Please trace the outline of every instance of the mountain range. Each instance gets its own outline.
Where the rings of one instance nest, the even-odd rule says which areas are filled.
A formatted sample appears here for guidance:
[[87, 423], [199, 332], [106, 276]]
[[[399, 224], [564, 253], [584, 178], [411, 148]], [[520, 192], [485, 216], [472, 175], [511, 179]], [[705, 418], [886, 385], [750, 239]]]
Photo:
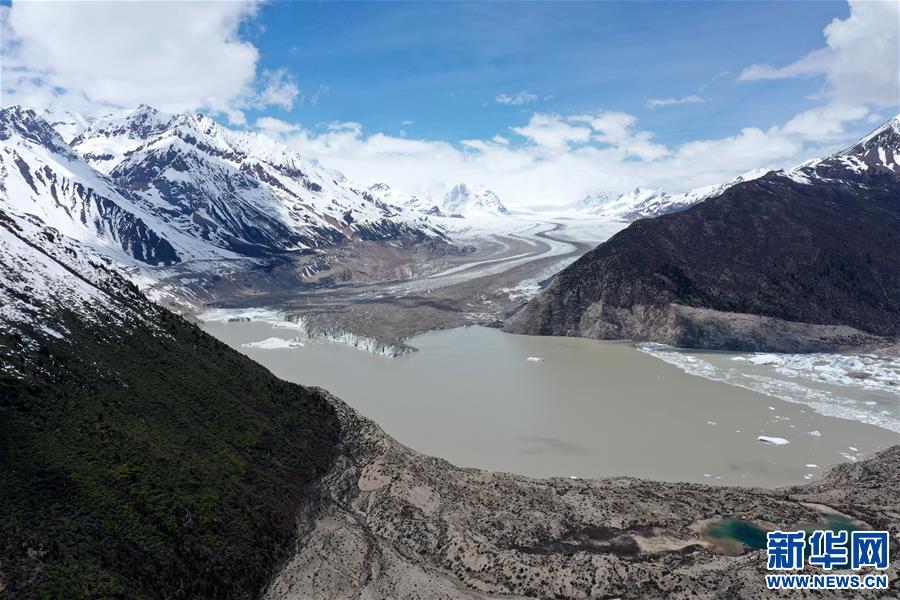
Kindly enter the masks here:
[[510, 213], [496, 193], [481, 185], [469, 185], [462, 183], [457, 184], [441, 195], [425, 192], [406, 196], [384, 183], [377, 183], [368, 188], [371, 194], [384, 202], [394, 202], [433, 216], [460, 218], [475, 218], [505, 216]]
[[601, 192], [588, 195], [568, 207], [570, 212], [606, 218], [612, 220], [631, 221], [641, 218], [651, 218], [684, 210], [705, 200], [719, 195], [733, 185], [758, 178], [766, 174], [768, 169], [756, 169], [723, 183], [697, 188], [678, 194], [670, 194], [660, 189], [638, 187], [631, 191], [616, 195], [611, 195]]
[[124, 114], [91, 122], [68, 142], [38, 113], [18, 106], [0, 110], [0, 184], [4, 205], [12, 216], [34, 215], [63, 233], [124, 260], [149, 265], [171, 265], [189, 260], [271, 256], [307, 252], [357, 241], [389, 241], [409, 245], [446, 236], [424, 213], [380, 201], [339, 174], [303, 157], [261, 134], [230, 131], [205, 116], [191, 113], [167, 115], [145, 105]]
[[559, 273], [544, 291], [506, 322], [505, 328], [512, 332], [657, 342], [686, 347], [735, 350], [801, 352], [892, 346], [900, 337], [900, 117], [896, 117], [845, 150], [786, 171], [773, 171], [753, 179], [734, 183], [722, 192], [680, 212], [636, 221]]

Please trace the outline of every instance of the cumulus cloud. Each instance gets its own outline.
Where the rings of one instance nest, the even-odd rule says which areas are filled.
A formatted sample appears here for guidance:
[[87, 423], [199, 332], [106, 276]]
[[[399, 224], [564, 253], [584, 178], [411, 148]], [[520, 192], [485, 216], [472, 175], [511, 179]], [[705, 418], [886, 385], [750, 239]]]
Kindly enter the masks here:
[[268, 136], [276, 139], [301, 130], [300, 126], [275, 118], [266, 116], [258, 118], [255, 123], [257, 129]]
[[841, 136], [845, 123], [865, 118], [872, 107], [896, 107], [900, 100], [900, 3], [893, 1], [883, 2], [877, 1], [849, 0], [850, 14], [846, 19], [834, 19], [823, 31], [827, 46], [813, 51], [794, 62], [780, 67], [762, 64], [751, 65], [743, 70], [738, 77], [738, 81], [770, 80], [803, 77], [825, 77], [826, 84], [819, 97], [827, 101], [827, 106], [817, 108], [797, 116], [785, 127], [790, 131], [821, 138]]
[[534, 113], [526, 126], [513, 128], [512, 131], [525, 138], [542, 151], [559, 151], [567, 149], [573, 143], [581, 143], [586, 142], [590, 139], [592, 130], [588, 127], [571, 124], [557, 114], [550, 114]]
[[280, 140], [304, 154], [340, 170], [364, 184], [383, 181], [407, 193], [437, 192], [462, 181], [487, 185], [513, 207], [567, 203], [599, 190], [617, 194], [639, 185], [660, 187], [676, 192], [723, 181], [755, 168], [790, 166], [834, 148], [807, 138], [800, 121], [764, 129], [746, 128], [736, 134], [722, 138], [695, 141], [672, 147], [653, 141], [653, 133], [639, 129], [636, 116], [620, 111], [598, 111], [571, 115], [539, 113], [530, 116], [525, 124], [483, 139], [467, 139], [455, 145], [441, 140], [414, 139], [367, 132], [358, 122], [340, 122], [309, 128], [293, 128], [267, 120], [256, 124], [260, 129], [276, 131]]
[[525, 91], [521, 91], [511, 95], [504, 93], [498, 95], [495, 100], [497, 103], [505, 105], [519, 106], [530, 103], [535, 102], [539, 99], [537, 95]]
[[272, 105], [288, 109], [299, 96], [299, 86], [283, 71], [257, 72], [259, 50], [238, 36], [240, 24], [256, 15], [258, 4], [246, 1], [227, 2], [73, 2], [19, 2], [0, 8], [2, 23], [2, 95], [4, 104], [21, 103], [37, 107], [54, 107], [96, 114], [119, 108], [129, 108], [143, 102], [171, 111], [205, 108], [226, 113], [235, 122], [243, 122], [242, 108]]
[[653, 110], [660, 107], [683, 104], [691, 104], [702, 103], [705, 101], [700, 96], [694, 95], [688, 95], [680, 98], [655, 98], [647, 101], [646, 106], [648, 109]]
[[[284, 69], [276, 70], [264, 70], [261, 76], [261, 91], [250, 95], [249, 102], [253, 107], [263, 108], [269, 106], [276, 106], [289, 111], [298, 100], [302, 106], [303, 96], [295, 78]], [[238, 106], [242, 106], [242, 101], [238, 100]]]

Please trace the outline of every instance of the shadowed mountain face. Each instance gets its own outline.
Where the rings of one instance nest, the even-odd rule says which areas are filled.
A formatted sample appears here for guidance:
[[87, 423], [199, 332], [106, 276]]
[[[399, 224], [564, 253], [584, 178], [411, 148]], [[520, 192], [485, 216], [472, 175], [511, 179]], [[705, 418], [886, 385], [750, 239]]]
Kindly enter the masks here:
[[719, 196], [680, 213], [636, 222], [560, 273], [543, 293], [507, 322], [506, 330], [521, 333], [582, 336], [604, 339], [630, 339], [714, 349], [806, 351], [888, 343], [900, 335], [900, 182], [896, 176], [893, 143], [896, 139], [896, 119], [882, 128], [883, 136], [872, 136], [843, 152], [787, 173], [776, 172], [732, 187]]

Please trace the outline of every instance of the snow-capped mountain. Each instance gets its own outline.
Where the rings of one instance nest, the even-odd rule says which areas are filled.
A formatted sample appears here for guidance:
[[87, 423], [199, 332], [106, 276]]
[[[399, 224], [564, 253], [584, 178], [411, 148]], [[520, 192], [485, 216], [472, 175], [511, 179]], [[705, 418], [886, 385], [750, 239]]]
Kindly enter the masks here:
[[729, 188], [739, 183], [759, 178], [769, 172], [767, 169], [756, 169], [721, 184], [701, 187], [682, 193], [672, 195], [660, 189], [638, 187], [631, 191], [615, 196], [601, 192], [588, 195], [574, 204], [571, 209], [575, 213], [588, 214], [616, 220], [630, 221], [642, 218], [654, 217], [681, 211], [707, 199], [719, 195]]
[[799, 182], [808, 182], [812, 180], [838, 180], [855, 181], [874, 176], [900, 177], [900, 115], [897, 115], [857, 142], [836, 154], [820, 159], [810, 160], [784, 173]]
[[441, 203], [441, 208], [444, 213], [451, 215], [457, 214], [465, 217], [481, 215], [508, 215], [509, 211], [494, 192], [482, 186], [470, 186], [461, 183], [448, 190]]
[[874, 176], [900, 177], [900, 114], [883, 124], [871, 133], [842, 151], [826, 157], [808, 161], [792, 169], [777, 171], [766, 169], [756, 169], [721, 184], [701, 187], [680, 194], [670, 195], [664, 191], [640, 187], [615, 197], [602, 193], [590, 194], [569, 207], [572, 212], [628, 221], [678, 212], [710, 198], [717, 197], [733, 186], [762, 177], [771, 172], [788, 177], [802, 183], [825, 180], [857, 181]]
[[332, 246], [350, 240], [377, 240], [418, 241], [443, 235], [423, 214], [384, 204], [340, 174], [304, 157], [260, 133], [230, 131], [206, 116], [190, 113], [167, 115], [145, 105], [123, 115], [97, 121], [72, 141], [72, 146], [85, 160], [143, 199], [148, 208], [189, 234], [242, 254], [255, 255]]
[[150, 265], [170, 265], [189, 258], [209, 257], [214, 254], [206, 244], [197, 244], [143, 208], [140, 199], [85, 163], [48, 123], [33, 111], [17, 107], [10, 107], [0, 111], [0, 207], [13, 219], [39, 222], [54, 229], [66, 237], [95, 248], [100, 252], [125, 263], [135, 261]]
[[[329, 247], [357, 239], [409, 244], [445, 236], [424, 213], [409, 208], [391, 206], [358, 189], [341, 174], [308, 160], [260, 134], [229, 131], [206, 117], [194, 114], [166, 115], [148, 107], [93, 122], [74, 138], [70, 146], [44, 117], [31, 110], [16, 106], [0, 110], [0, 207], [14, 219], [37, 221], [123, 264], [162, 266], [198, 259], [220, 260], [275, 255], [290, 251]], [[64, 128], [78, 122], [63, 122]]]
[[60, 135], [66, 143], [69, 143], [86, 129], [90, 125], [90, 121], [81, 114], [71, 111], [58, 111], [46, 109], [40, 114]]
[[[770, 171], [758, 178], [755, 172], [725, 187], [698, 191], [693, 197], [706, 199], [688, 210], [631, 225], [559, 273], [551, 284], [505, 325], [508, 332], [549, 335], [575, 335], [605, 339], [627, 339], [706, 349], [769, 352], [832, 352], [861, 347], [892, 346], [900, 333], [900, 289], [897, 266], [900, 249], [900, 171], [896, 162], [900, 149], [900, 119], [895, 118], [844, 150], [788, 170]], [[659, 195], [636, 193], [632, 206], [652, 204]]]
[[401, 207], [409, 204], [411, 199], [389, 185], [381, 181], [370, 186], [367, 191], [374, 199], [383, 203], [396, 207]]
[[86, 320], [118, 326], [126, 322], [143, 320], [142, 315], [124, 310], [113, 298], [138, 295], [137, 291], [117, 275], [115, 264], [110, 259], [40, 223], [28, 220], [15, 219], [0, 206], [0, 324], [7, 328], [15, 329], [23, 339], [28, 339], [30, 333], [39, 333], [56, 338], [64, 338], [68, 332], [62, 329], [63, 321], [58, 318], [58, 313], [71, 312]]
[[416, 211], [429, 215], [443, 217], [470, 217], [508, 215], [509, 211], [494, 192], [482, 186], [471, 186], [460, 183], [443, 193], [435, 193], [434, 189], [407, 196], [385, 183], [377, 183], [369, 187], [368, 191], [373, 197], [393, 206], [404, 206]]

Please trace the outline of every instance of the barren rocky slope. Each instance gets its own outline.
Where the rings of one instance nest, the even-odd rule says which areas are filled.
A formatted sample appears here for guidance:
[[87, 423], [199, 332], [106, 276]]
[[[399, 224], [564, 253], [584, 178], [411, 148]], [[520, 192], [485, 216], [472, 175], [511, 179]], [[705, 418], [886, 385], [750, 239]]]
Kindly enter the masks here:
[[[894, 492], [900, 485], [900, 446], [895, 446], [866, 461], [837, 467], [821, 483], [779, 491], [662, 483], [626, 478], [595, 480], [537, 479], [456, 467], [445, 461], [421, 455], [395, 442], [370, 421], [360, 417], [340, 401], [333, 399], [342, 427], [341, 453], [330, 472], [314, 487], [318, 500], [299, 516], [296, 552], [268, 589], [266, 599], [396, 598], [401, 599], [467, 598], [765, 598], [765, 551], [741, 546], [726, 548], [702, 533], [707, 524], [723, 517], [738, 517], [767, 528], [792, 528], [801, 522], [820, 523], [836, 511], [876, 528], [888, 528], [895, 540], [900, 532], [900, 501]], [[900, 561], [895, 560], [887, 574], [895, 581]], [[896, 589], [871, 596], [894, 597]]]

